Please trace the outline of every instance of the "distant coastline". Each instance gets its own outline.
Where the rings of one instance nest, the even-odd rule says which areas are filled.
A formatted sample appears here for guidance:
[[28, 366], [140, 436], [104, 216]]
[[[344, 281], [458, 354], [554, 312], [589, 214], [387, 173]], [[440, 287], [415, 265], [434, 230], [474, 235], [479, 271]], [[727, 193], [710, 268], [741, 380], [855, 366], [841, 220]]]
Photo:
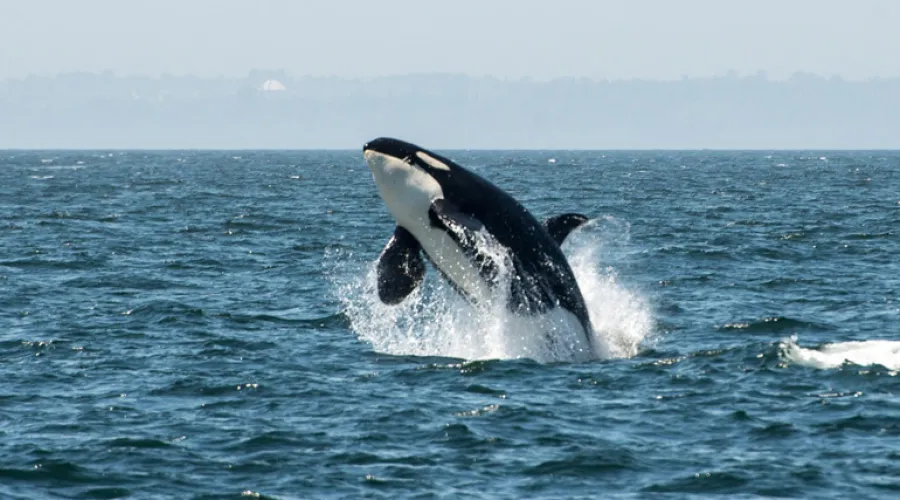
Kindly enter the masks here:
[[291, 76], [283, 71], [252, 71], [244, 78], [204, 78], [191, 76], [127, 77], [104, 73], [79, 73], [0, 80], [0, 149], [353, 149], [376, 135], [396, 135], [439, 149], [737, 150], [780, 149], [900, 149], [900, 79], [846, 80], [799, 73], [786, 80], [771, 80], [761, 73], [750, 76], [731, 75], [666, 81], [563, 78], [547, 81], [502, 79], [448, 74], [422, 74], [366, 79]]

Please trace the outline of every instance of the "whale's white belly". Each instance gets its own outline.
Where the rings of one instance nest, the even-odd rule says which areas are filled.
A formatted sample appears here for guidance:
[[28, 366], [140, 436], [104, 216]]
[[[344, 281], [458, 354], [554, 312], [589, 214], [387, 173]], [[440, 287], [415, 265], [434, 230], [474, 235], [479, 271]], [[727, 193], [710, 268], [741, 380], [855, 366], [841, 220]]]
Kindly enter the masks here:
[[444, 196], [441, 187], [431, 176], [419, 169], [397, 159], [373, 152], [367, 152], [366, 157], [371, 166], [378, 190], [388, 209], [399, 225], [405, 228], [414, 236], [433, 263], [458, 287], [477, 303], [489, 299], [491, 290], [488, 284], [480, 274], [476, 264], [467, 256], [465, 252], [445, 231], [433, 227], [429, 224], [428, 213], [432, 203]]
[[418, 241], [431, 260], [455, 285], [461, 289], [475, 302], [482, 303], [489, 300], [491, 292], [490, 286], [481, 275], [477, 266], [459, 245], [445, 231], [422, 224], [416, 224], [415, 227], [406, 227]]

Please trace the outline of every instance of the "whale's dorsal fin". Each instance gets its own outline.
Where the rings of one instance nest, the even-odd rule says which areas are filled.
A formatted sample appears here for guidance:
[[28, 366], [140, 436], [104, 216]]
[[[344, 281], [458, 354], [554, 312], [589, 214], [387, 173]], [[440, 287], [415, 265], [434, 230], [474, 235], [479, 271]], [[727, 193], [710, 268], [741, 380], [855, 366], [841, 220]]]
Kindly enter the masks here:
[[586, 216], [576, 213], [566, 213], [546, 219], [543, 223], [544, 227], [556, 243], [561, 246], [565, 239], [573, 230], [582, 225], [589, 220]]
[[400, 302], [410, 294], [423, 280], [425, 273], [425, 267], [421, 252], [421, 246], [412, 234], [401, 226], [397, 226], [393, 235], [383, 250], [379, 258], [377, 266], [377, 283], [379, 298], [383, 303], [392, 305]]

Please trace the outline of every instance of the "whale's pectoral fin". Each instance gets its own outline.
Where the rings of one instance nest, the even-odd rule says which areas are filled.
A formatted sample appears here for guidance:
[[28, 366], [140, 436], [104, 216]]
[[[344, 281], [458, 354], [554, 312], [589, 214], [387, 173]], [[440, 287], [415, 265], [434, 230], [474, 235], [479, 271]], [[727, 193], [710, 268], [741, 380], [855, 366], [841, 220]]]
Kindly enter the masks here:
[[459, 246], [478, 269], [482, 277], [493, 284], [498, 272], [498, 267], [489, 254], [483, 244], [486, 235], [482, 234], [482, 239], [476, 236], [484, 227], [481, 221], [463, 212], [454, 204], [444, 199], [437, 199], [431, 203], [428, 214], [430, 224], [434, 227], [445, 231]]
[[437, 199], [432, 202], [428, 213], [430, 222], [432, 226], [442, 229], [450, 234], [455, 241], [465, 247], [475, 244], [474, 233], [482, 229], [483, 225], [480, 221], [460, 211], [456, 205], [444, 199]]
[[412, 234], [398, 225], [394, 234], [380, 255], [377, 266], [377, 285], [379, 297], [383, 303], [393, 305], [399, 303], [411, 293], [423, 280], [425, 273], [425, 267], [421, 252], [421, 246]]
[[582, 225], [589, 220], [585, 215], [574, 213], [567, 213], [546, 219], [543, 223], [543, 226], [558, 245], [562, 245], [565, 239], [573, 230]]

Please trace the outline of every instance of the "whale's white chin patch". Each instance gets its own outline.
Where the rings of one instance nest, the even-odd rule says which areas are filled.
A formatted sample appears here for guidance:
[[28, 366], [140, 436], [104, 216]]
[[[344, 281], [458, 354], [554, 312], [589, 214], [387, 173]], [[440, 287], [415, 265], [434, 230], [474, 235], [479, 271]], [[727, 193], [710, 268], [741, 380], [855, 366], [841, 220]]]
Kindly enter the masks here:
[[443, 197], [443, 192], [439, 183], [421, 168], [410, 164], [398, 158], [374, 151], [364, 151], [364, 156], [372, 172], [378, 190], [388, 209], [399, 225], [403, 226], [415, 234], [420, 226], [427, 226], [428, 211], [432, 202], [437, 199]]

